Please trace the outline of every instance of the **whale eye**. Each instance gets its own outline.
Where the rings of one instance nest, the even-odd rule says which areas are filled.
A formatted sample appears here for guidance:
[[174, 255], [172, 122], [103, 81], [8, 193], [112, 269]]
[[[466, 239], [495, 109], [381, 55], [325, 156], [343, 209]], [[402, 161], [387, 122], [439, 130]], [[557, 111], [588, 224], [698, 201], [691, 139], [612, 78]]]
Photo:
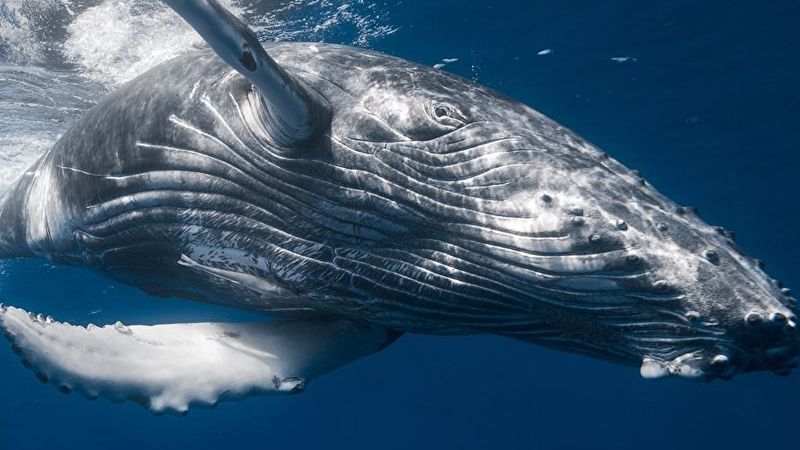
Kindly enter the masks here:
[[430, 113], [433, 119], [442, 124], [447, 126], [456, 127], [462, 126], [466, 123], [466, 119], [460, 111], [452, 105], [444, 103], [434, 103], [430, 109]]

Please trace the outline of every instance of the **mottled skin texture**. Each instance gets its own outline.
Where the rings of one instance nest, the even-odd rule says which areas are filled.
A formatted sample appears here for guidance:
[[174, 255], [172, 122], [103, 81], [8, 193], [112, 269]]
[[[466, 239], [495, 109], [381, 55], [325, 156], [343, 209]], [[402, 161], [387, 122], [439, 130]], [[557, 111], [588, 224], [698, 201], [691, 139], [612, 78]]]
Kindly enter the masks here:
[[329, 101], [333, 121], [320, 138], [289, 148], [270, 139], [268, 117], [250, 83], [206, 49], [172, 60], [128, 83], [89, 112], [6, 195], [5, 205], [0, 204], [0, 256], [41, 256], [69, 264], [85, 265], [156, 295], [186, 297], [290, 317], [337, 316], [407, 332], [438, 334], [493, 333], [629, 364], [653, 361], [666, 372], [710, 379], [765, 368], [784, 373], [797, 361], [796, 303], [721, 231], [662, 196], [640, 177], [570, 131], [520, 103], [455, 75], [381, 54], [333, 45], [285, 43], [264, 46], [279, 65]]

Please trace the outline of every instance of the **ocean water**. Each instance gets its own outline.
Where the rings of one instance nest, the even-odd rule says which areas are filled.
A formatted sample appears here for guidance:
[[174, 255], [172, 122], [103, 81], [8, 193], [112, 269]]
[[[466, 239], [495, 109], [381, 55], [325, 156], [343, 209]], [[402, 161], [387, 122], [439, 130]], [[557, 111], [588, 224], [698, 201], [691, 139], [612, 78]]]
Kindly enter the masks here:
[[[442, 68], [475, 80], [521, 100], [583, 135], [629, 167], [637, 169], [659, 190], [680, 203], [699, 206], [703, 219], [736, 231], [739, 244], [752, 255], [766, 261], [768, 272], [791, 287], [800, 285], [800, 207], [800, 59], [800, 2], [743, 0], [675, 1], [405, 0], [398, 2], [311, 0], [224, 1], [266, 40], [309, 40], [357, 45]], [[728, 382], [693, 383], [676, 380], [645, 382], [637, 370], [491, 336], [449, 337], [405, 336], [384, 352], [359, 361], [315, 381], [302, 396], [251, 399], [191, 413], [186, 417], [153, 417], [136, 405], [84, 400], [39, 383], [8, 348], [0, 344], [0, 449], [80, 448], [483, 449], [592, 449], [797, 448], [800, 417], [800, 377], [758, 373], [739, 376]], [[66, 128], [105, 94], [150, 67], [196, 46], [200, 39], [157, 0], [0, 0], [0, 190], [55, 141]], [[83, 270], [59, 267], [37, 260], [0, 261], [0, 301], [76, 323], [153, 323], [210, 320], [258, 320], [245, 313], [174, 299], [156, 299]]]

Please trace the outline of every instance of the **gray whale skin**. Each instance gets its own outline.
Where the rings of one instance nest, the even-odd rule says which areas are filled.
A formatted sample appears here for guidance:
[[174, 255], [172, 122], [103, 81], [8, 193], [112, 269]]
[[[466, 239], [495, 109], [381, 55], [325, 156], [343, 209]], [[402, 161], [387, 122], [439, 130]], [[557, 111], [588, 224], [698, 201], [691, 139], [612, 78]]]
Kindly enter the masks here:
[[693, 209], [675, 205], [641, 177], [572, 132], [521, 103], [455, 75], [371, 51], [328, 44], [282, 43], [260, 45], [246, 26], [212, 0], [170, 0], [171, 4], [212, 46], [169, 61], [131, 81], [96, 105], [6, 192], [0, 201], [0, 257], [42, 257], [58, 263], [86, 267], [160, 297], [176, 296], [260, 312], [283, 320], [250, 324], [180, 324], [145, 326], [76, 327], [3, 305], [0, 322], [26, 366], [64, 391], [139, 402], [154, 412], [186, 412], [189, 407], [260, 394], [301, 392], [311, 378], [385, 347], [403, 333], [448, 334], [490, 333], [639, 367], [644, 378], [681, 377], [709, 380], [762, 369], [785, 375], [797, 364], [796, 301], [733, 242], [733, 234], [700, 220]]

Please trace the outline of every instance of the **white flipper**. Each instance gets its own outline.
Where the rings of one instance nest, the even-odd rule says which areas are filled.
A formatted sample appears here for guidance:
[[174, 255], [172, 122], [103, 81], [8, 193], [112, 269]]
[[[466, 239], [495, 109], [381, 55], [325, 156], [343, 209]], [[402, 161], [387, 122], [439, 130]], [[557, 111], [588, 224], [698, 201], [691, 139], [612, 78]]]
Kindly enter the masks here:
[[235, 400], [254, 395], [287, 394], [301, 392], [308, 381], [355, 360], [380, 350], [393, 341], [399, 334], [383, 329], [369, 328], [352, 322], [311, 320], [256, 323], [201, 323], [127, 327], [119, 323], [100, 328], [91, 325], [87, 328], [61, 323], [28, 313], [20, 309], [0, 306], [0, 325], [27, 367], [34, 371], [42, 382], [50, 381], [64, 392], [73, 390], [91, 398], [101, 396], [116, 401], [134, 400], [157, 414], [165, 412], [186, 413], [190, 406], [212, 406], [222, 400]]

